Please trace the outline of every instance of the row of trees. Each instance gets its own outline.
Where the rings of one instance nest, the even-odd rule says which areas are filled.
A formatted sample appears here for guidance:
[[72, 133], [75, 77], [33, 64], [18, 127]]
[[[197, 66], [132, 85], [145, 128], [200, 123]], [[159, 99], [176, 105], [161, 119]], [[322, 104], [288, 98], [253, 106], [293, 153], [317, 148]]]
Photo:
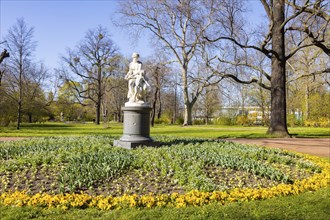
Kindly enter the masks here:
[[[205, 116], [210, 117], [215, 111], [215, 106], [226, 105], [226, 100], [234, 100], [233, 94], [239, 97], [241, 107], [251, 104], [260, 106], [264, 115], [270, 108], [271, 118], [268, 133], [281, 136], [288, 136], [286, 113], [299, 109], [304, 113], [304, 118], [313, 117], [313, 101], [318, 93], [321, 100], [329, 96], [329, 92], [325, 87], [330, 85], [328, 77], [329, 67], [329, 14], [327, 2], [322, 0], [308, 1], [261, 0], [268, 18], [265, 25], [254, 30], [245, 24], [244, 1], [220, 0], [194, 1], [187, 0], [179, 1], [155, 1], [129, 0], [120, 2], [120, 16], [117, 26], [128, 27], [133, 33], [147, 32], [151, 35], [160, 52], [152, 58], [143, 60], [152, 86], [150, 100], [153, 107], [152, 124], [165, 113], [174, 121], [178, 116], [180, 107], [183, 106], [183, 125], [192, 125], [194, 109], [203, 109]], [[56, 70], [61, 87], [59, 92], [45, 93], [43, 83], [48, 74], [42, 63], [33, 61], [31, 56], [36, 44], [32, 41], [33, 29], [27, 28], [23, 20], [19, 21], [8, 33], [6, 46], [11, 56], [2, 65], [1, 76], [6, 75], [6, 85], [1, 86], [2, 97], [1, 106], [18, 106], [17, 128], [19, 128], [21, 113], [33, 116], [29, 111], [29, 105], [38, 106], [37, 111], [45, 110], [43, 114], [53, 118], [63, 112], [70, 115], [68, 105], [83, 109], [74, 112], [84, 113], [86, 119], [95, 119], [96, 124], [114, 114], [119, 121], [121, 117], [120, 108], [126, 100], [126, 83], [123, 77], [126, 72], [129, 61], [120, 55], [107, 30], [101, 26], [88, 31], [83, 39], [75, 48], [67, 50], [67, 54], [62, 57], [63, 66]], [[14, 42], [19, 38], [10, 36], [19, 36], [25, 38], [20, 42]], [[92, 107], [95, 112], [94, 117], [87, 106]], [[36, 105], [36, 100], [43, 104]], [[324, 117], [330, 117], [325, 112]]]
[[[130, 61], [119, 54], [118, 49], [112, 40], [107, 29], [101, 26], [87, 31], [84, 37], [76, 47], [67, 49], [66, 55], [61, 57], [62, 66], [51, 72], [45, 68], [44, 63], [34, 60], [34, 54], [36, 43], [33, 39], [34, 29], [28, 26], [23, 19], [18, 19], [16, 24], [9, 30], [4, 43], [10, 54], [1, 65], [0, 104], [0, 124], [5, 125], [15, 121], [18, 130], [23, 119], [28, 122], [52, 120], [67, 120], [72, 121], [76, 120], [93, 121], [98, 125], [102, 120], [107, 121], [111, 118], [122, 121], [121, 108], [126, 101], [127, 83], [124, 79]], [[160, 118], [165, 107], [169, 105], [167, 100], [172, 100], [172, 94], [165, 95], [169, 80], [166, 76], [171, 71], [167, 64], [166, 58], [160, 56], [158, 60], [149, 59], [145, 64], [153, 89], [150, 94], [152, 104], [154, 108], [152, 119], [153, 124], [156, 118]]]

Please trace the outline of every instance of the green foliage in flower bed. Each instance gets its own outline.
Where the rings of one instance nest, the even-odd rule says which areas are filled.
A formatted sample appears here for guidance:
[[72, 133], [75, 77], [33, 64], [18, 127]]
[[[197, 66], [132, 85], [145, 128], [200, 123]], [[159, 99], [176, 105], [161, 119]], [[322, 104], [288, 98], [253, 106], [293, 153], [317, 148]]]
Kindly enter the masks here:
[[316, 165], [295, 154], [280, 150], [248, 146], [216, 140], [206, 139], [157, 137], [164, 144], [159, 148], [141, 148], [133, 150], [128, 150], [112, 146], [113, 138], [101, 136], [90, 136], [88, 137], [75, 137], [43, 138], [20, 141], [16, 142], [0, 143], [0, 193], [8, 191], [21, 190], [26, 190], [30, 193], [43, 192], [53, 193], [66, 192], [77, 192], [82, 191], [93, 194], [117, 195], [130, 194], [164, 193], [183, 192], [195, 189], [203, 191], [224, 190], [239, 187], [266, 187], [276, 185], [280, 183], [291, 183], [299, 179], [305, 178], [321, 170]]
[[77, 189], [81, 189], [85, 187], [89, 188], [93, 186], [94, 183], [99, 182], [113, 178], [130, 169], [131, 164], [134, 160], [132, 153], [130, 151], [118, 148], [108, 149], [101, 148], [90, 152], [83, 152], [73, 156], [69, 158], [68, 163], [65, 168], [61, 173], [59, 177], [60, 187], [61, 191], [62, 190], [68, 189], [68, 191], [73, 191]]
[[99, 138], [90, 136], [91, 137], [74, 137], [56, 138], [52, 137], [36, 139], [29, 139], [21, 141], [0, 143], [0, 160], [3, 160], [0, 166], [0, 171], [5, 170], [12, 170], [14, 171], [23, 167], [34, 167], [42, 165], [57, 165], [60, 163], [67, 163], [69, 158], [79, 153], [90, 152], [103, 148], [109, 148], [112, 141], [112, 139], [108, 137]]
[[[247, 153], [249, 152], [243, 146], [232, 143], [213, 141], [207, 141], [195, 144], [196, 140], [192, 139], [190, 144], [180, 144], [170, 147], [163, 147], [159, 149], [143, 149], [137, 150], [137, 166], [149, 171], [160, 171], [162, 175], [173, 175], [173, 179], [181, 185], [185, 185], [187, 190], [197, 189], [205, 191], [214, 191], [217, 187], [206, 174], [204, 170], [206, 166], [215, 166], [227, 169], [241, 170], [273, 180], [284, 182], [290, 181], [288, 176], [262, 162], [253, 159], [254, 152]], [[148, 160], [143, 159], [148, 157]]]

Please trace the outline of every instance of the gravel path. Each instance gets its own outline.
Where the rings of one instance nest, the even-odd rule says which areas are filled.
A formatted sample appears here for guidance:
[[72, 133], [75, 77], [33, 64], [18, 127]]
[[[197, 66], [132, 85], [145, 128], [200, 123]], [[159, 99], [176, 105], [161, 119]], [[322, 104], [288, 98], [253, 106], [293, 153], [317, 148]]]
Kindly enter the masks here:
[[330, 158], [330, 138], [261, 138], [255, 139], [233, 138], [229, 138], [228, 141], [236, 142], [246, 144], [253, 144], [263, 146], [278, 148], [309, 154], [324, 157]]

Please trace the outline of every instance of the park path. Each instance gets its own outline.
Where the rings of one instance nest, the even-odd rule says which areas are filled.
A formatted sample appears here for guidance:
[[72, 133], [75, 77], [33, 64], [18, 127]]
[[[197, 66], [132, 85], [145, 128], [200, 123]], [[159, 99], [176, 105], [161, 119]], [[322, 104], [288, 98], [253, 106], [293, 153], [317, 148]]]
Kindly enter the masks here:
[[269, 147], [278, 148], [309, 154], [317, 156], [325, 157], [330, 158], [330, 138], [260, 138], [256, 139], [234, 138], [229, 138], [224, 140], [246, 144], [252, 144]]
[[[263, 146], [278, 148], [309, 154], [317, 156], [325, 157], [330, 158], [330, 138], [259, 138], [255, 139], [237, 138], [229, 138], [224, 140], [235, 142], [246, 144], [253, 144]], [[17, 137], [0, 137], [0, 141], [14, 141], [23, 139], [27, 138]]]

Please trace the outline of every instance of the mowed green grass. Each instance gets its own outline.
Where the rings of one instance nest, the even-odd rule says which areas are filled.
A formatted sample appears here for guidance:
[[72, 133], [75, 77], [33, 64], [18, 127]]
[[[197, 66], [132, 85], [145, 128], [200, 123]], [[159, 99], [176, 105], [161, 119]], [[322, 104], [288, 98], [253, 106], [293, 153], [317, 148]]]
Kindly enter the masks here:
[[[22, 124], [21, 129], [17, 131], [15, 127], [0, 127], [0, 137], [30, 137], [53, 136], [69, 136], [92, 135], [100, 135], [119, 136], [122, 134], [123, 128], [122, 124], [118, 123], [113, 123], [97, 125], [90, 123], [83, 124], [81, 123], [73, 123], [69, 124], [63, 123], [47, 123], [41, 124], [37, 123], [35, 124]], [[259, 138], [272, 137], [266, 134], [267, 127], [254, 127], [232, 126], [207, 125], [189, 126], [185, 127], [178, 125], [157, 125], [151, 128], [151, 136], [166, 135], [176, 137], [189, 137], [212, 138]], [[330, 137], [330, 128], [299, 127], [289, 128], [289, 133], [296, 137]]]

